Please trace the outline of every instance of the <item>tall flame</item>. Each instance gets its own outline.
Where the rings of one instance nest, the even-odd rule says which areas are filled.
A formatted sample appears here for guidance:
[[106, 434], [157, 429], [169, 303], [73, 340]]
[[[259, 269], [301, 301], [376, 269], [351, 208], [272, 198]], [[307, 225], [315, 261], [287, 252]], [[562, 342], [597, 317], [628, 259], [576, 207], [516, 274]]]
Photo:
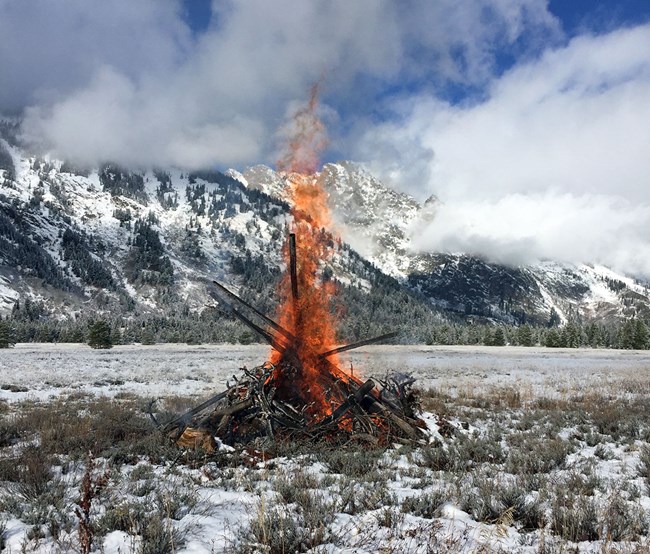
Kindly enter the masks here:
[[[278, 167], [286, 180], [292, 201], [293, 231], [296, 237], [297, 249], [297, 298], [293, 298], [290, 273], [286, 272], [279, 286], [280, 298], [279, 312], [276, 316], [277, 321], [296, 338], [290, 346], [298, 359], [300, 373], [294, 386], [303, 400], [311, 406], [311, 415], [315, 417], [331, 413], [331, 391], [326, 391], [322, 374], [325, 365], [319, 354], [333, 348], [336, 343], [335, 323], [330, 308], [330, 303], [334, 290], [333, 283], [323, 280], [321, 265], [332, 257], [334, 243], [330, 234], [325, 231], [332, 221], [325, 192], [318, 184], [316, 177], [320, 156], [327, 143], [325, 128], [317, 113], [319, 86], [315, 84], [311, 90], [309, 102], [295, 114], [292, 123], [293, 133], [286, 146], [286, 152], [278, 163]], [[277, 365], [281, 362], [283, 354], [275, 349], [271, 356], [271, 362]], [[288, 241], [283, 248], [284, 256], [288, 266], [290, 254]], [[336, 365], [338, 360], [333, 356], [328, 359]]]

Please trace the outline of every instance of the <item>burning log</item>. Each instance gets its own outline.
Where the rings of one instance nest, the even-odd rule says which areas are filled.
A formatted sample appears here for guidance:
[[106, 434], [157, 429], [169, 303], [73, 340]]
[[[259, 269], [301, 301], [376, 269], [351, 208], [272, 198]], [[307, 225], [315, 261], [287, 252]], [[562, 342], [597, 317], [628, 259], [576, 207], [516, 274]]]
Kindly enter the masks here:
[[219, 283], [215, 283], [210, 293], [238, 319], [272, 346], [270, 361], [249, 371], [244, 368], [244, 377], [226, 390], [168, 424], [162, 429], [179, 444], [209, 447], [218, 439], [230, 445], [265, 439], [300, 438], [338, 443], [360, 441], [376, 445], [400, 441], [419, 441], [425, 438], [423, 422], [416, 417], [417, 401], [411, 389], [412, 381], [395, 376], [382, 381], [370, 379], [364, 381], [339, 367], [338, 355], [345, 351], [393, 337], [393, 333], [343, 346], [336, 346], [336, 326], [329, 306], [335, 284], [322, 279], [321, 264], [332, 257], [335, 241], [325, 230], [331, 223], [326, 190], [318, 185], [315, 175], [319, 153], [327, 143], [324, 127], [317, 114], [318, 85], [312, 88], [309, 103], [295, 114], [295, 135], [288, 142], [286, 155], [279, 161], [278, 168], [285, 175], [291, 196], [294, 228], [283, 249], [287, 270], [279, 284], [280, 306], [273, 320]]
[[[396, 441], [415, 442], [425, 440], [424, 423], [416, 417], [417, 399], [411, 390], [412, 380], [401, 373], [377, 382], [371, 378], [364, 381], [340, 369], [335, 360], [339, 353], [394, 337], [396, 332], [342, 346], [320, 350], [310, 341], [308, 312], [311, 307], [300, 292], [295, 234], [289, 240], [290, 305], [285, 315], [289, 325], [277, 323], [215, 280], [211, 294], [236, 317], [270, 344], [273, 349], [272, 361], [250, 370], [244, 369], [244, 377], [229, 388], [167, 424], [162, 430], [181, 446], [191, 446], [211, 450], [216, 446], [215, 438], [231, 445], [266, 439], [303, 439], [341, 444], [359, 440], [372, 445], [388, 444]], [[307, 286], [305, 292], [308, 300], [309, 290]]]
[[396, 337], [398, 333], [394, 332], [390, 332], [373, 338], [363, 340], [336, 348], [328, 351], [321, 354], [322, 357], [327, 357], [336, 354], [340, 353], [372, 344], [376, 343]]
[[291, 282], [292, 298], [295, 305], [298, 298], [298, 288], [297, 265], [297, 258], [296, 237], [295, 233], [291, 233], [289, 237], [290, 268], [290, 278]]

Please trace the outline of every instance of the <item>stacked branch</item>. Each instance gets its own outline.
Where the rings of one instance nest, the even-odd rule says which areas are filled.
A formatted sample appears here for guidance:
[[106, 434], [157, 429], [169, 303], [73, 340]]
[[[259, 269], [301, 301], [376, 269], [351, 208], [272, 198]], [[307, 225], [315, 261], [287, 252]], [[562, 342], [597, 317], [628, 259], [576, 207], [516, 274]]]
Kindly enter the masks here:
[[244, 377], [226, 390], [184, 414], [165, 426], [164, 430], [179, 446], [200, 447], [210, 451], [216, 447], [216, 438], [228, 445], [247, 444], [264, 439], [285, 441], [290, 440], [326, 441], [333, 444], [360, 442], [375, 446], [390, 444], [397, 442], [419, 442], [425, 438], [423, 422], [417, 418], [414, 412], [417, 404], [411, 388], [412, 381], [395, 376], [382, 380], [380, 389], [372, 378], [358, 385], [333, 379], [331, 386], [345, 391], [345, 400], [329, 414], [313, 423], [307, 415], [308, 406], [295, 406], [289, 401], [280, 399], [273, 378], [276, 367], [271, 364], [265, 364], [251, 370], [243, 369]]
[[[215, 437], [227, 444], [245, 443], [262, 438], [325, 440], [339, 444], [353, 440], [376, 445], [400, 441], [419, 441], [424, 439], [424, 424], [416, 415], [417, 401], [411, 389], [413, 381], [409, 376], [397, 374], [377, 383], [372, 378], [364, 381], [340, 369], [332, 360], [339, 353], [394, 337], [395, 332], [321, 352], [315, 351], [307, 337], [295, 335], [302, 333], [309, 334], [309, 329], [292, 332], [277, 323], [215, 280], [211, 294], [237, 318], [270, 344], [276, 353], [275, 364], [266, 363], [250, 371], [244, 368], [244, 377], [224, 391], [171, 422], [163, 429], [179, 444], [189, 446], [200, 445], [209, 450], [215, 446]], [[295, 235], [289, 239], [291, 292], [293, 310], [298, 310], [298, 276], [296, 256]], [[295, 319], [300, 320], [301, 312], [295, 311]]]

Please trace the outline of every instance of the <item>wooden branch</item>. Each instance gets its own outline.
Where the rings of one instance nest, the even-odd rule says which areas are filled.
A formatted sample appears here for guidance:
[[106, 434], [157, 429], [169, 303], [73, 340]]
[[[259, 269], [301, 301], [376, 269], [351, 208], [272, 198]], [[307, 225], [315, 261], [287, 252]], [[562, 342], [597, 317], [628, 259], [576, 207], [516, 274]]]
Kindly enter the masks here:
[[250, 396], [248, 399], [221, 409], [214, 410], [207, 418], [200, 422], [200, 426], [202, 426], [209, 422], [213, 422], [220, 421], [222, 417], [233, 416], [253, 406], [255, 401]]
[[213, 405], [226, 397], [229, 391], [225, 391], [210, 398], [198, 406], [186, 412], [165, 425], [162, 429], [163, 432], [168, 433], [172, 431], [181, 424], [188, 422], [195, 416], [203, 410]]
[[415, 440], [421, 438], [420, 433], [414, 428], [375, 399], [367, 395], [365, 398], [373, 412], [380, 414], [388, 419], [392, 423], [401, 429], [410, 439]]
[[336, 348], [320, 354], [321, 357], [325, 358], [330, 356], [336, 354], [347, 351], [392, 338], [393, 338], [399, 334], [396, 332], [391, 332], [372, 338], [363, 340]]
[[285, 351], [285, 346], [279, 343], [276, 339], [276, 337], [253, 322], [233, 307], [231, 306], [230, 310], [237, 318], [257, 333], [263, 338], [275, 349], [282, 353]]
[[290, 275], [292, 294], [294, 305], [294, 307], [297, 302], [298, 298], [298, 287], [297, 264], [296, 236], [294, 232], [289, 235], [289, 243], [290, 265]]
[[291, 341], [295, 341], [296, 339], [294, 335], [270, 318], [258, 310], [256, 308], [228, 289], [222, 284], [213, 279], [213, 283], [230, 298], [238, 302], [250, 310], [267, 324]]

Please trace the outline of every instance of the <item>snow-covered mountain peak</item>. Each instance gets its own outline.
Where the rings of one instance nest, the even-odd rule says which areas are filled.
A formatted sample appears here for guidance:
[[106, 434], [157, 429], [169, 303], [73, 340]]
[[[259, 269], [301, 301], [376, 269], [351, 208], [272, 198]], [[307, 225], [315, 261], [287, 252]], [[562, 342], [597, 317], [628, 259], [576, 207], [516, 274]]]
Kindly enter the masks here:
[[277, 198], [283, 201], [288, 201], [290, 197], [288, 190], [286, 181], [284, 177], [270, 167], [263, 165], [257, 165], [247, 169], [243, 174], [245, 180], [248, 187], [254, 189], [259, 190], [270, 196]]
[[[94, 309], [156, 310], [180, 301], [197, 310], [206, 304], [205, 281], [217, 277], [269, 304], [276, 276], [283, 267], [281, 248], [291, 217], [289, 210], [290, 194], [285, 176], [261, 164], [242, 172], [208, 170], [191, 172], [169, 169], [131, 171], [112, 164], [84, 172], [60, 160], [28, 156], [14, 142], [0, 138], [0, 311], [7, 311], [17, 298], [43, 299], [66, 306], [67, 313], [89, 304]], [[442, 309], [461, 317], [478, 317], [511, 322], [545, 322], [553, 309], [564, 322], [577, 318], [623, 318], [650, 313], [647, 288], [635, 280], [599, 266], [546, 262], [526, 267], [508, 267], [463, 254], [413, 252], [410, 237], [435, 217], [440, 201], [432, 196], [423, 205], [408, 195], [389, 189], [358, 163], [340, 162], [326, 164], [315, 178], [327, 192], [338, 235], [364, 258], [344, 246], [328, 272], [343, 285], [368, 293], [381, 270], [387, 291], [407, 291], [431, 310]]]

